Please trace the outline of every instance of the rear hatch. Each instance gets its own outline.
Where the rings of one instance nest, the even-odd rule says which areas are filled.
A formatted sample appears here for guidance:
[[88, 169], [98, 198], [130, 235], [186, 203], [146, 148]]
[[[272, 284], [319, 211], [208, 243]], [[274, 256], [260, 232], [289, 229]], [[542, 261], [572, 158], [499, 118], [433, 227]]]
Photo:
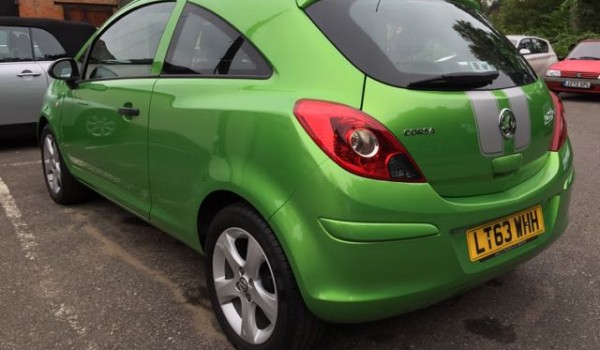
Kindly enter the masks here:
[[401, 141], [420, 168], [427, 181], [443, 196], [470, 196], [503, 191], [522, 182], [539, 171], [546, 161], [553, 131], [554, 108], [548, 91], [509, 41], [493, 28], [479, 13], [456, 2], [447, 0], [321, 0], [307, 7], [306, 13], [338, 49], [366, 75], [362, 110], [379, 120]]

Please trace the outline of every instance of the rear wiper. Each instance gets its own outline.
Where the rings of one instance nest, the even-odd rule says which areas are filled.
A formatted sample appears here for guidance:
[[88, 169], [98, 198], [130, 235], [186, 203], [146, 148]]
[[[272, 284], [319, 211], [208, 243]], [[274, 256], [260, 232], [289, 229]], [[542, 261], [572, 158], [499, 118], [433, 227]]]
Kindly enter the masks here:
[[407, 88], [454, 88], [454, 89], [466, 87], [473, 88], [482, 87], [489, 84], [499, 77], [499, 73], [494, 71], [495, 72], [476, 73], [472, 72], [452, 73], [435, 76], [408, 84]]

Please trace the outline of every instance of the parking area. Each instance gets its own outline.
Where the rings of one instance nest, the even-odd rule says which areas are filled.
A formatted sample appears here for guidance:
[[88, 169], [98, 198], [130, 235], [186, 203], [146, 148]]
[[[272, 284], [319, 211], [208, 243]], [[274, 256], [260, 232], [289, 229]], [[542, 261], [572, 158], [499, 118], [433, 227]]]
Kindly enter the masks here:
[[[17, 138], [0, 144], [0, 316], [0, 349], [229, 349], [230, 345], [222, 334], [210, 308], [204, 281], [204, 264], [202, 256], [100, 197], [82, 205], [64, 207], [56, 205], [47, 194], [42, 177], [39, 152], [34, 141]], [[320, 346], [324, 349], [600, 349], [600, 188], [600, 97], [566, 95], [567, 121], [575, 155], [576, 175], [569, 229], [550, 249], [506, 275], [469, 292], [426, 309], [379, 322], [353, 325], [329, 325]]]

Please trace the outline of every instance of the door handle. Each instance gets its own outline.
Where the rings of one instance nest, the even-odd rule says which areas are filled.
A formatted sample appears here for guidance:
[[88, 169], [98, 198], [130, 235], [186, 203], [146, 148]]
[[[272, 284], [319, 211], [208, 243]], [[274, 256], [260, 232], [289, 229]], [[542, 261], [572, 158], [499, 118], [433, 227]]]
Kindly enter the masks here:
[[125, 117], [131, 118], [139, 116], [140, 112], [139, 109], [131, 107], [130, 107], [126, 105], [118, 109], [118, 113], [121, 115]]
[[33, 72], [29, 70], [25, 70], [18, 74], [17, 73], [17, 77], [36, 77], [41, 76], [41, 73]]

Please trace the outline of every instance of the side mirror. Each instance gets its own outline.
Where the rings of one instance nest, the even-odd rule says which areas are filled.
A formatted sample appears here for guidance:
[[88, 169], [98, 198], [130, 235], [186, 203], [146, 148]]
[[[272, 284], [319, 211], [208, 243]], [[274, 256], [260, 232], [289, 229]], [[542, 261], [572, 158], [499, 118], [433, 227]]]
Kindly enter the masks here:
[[531, 51], [529, 49], [520, 49], [519, 53], [523, 55], [527, 55], [531, 54]]
[[77, 87], [77, 81], [80, 80], [80, 74], [77, 62], [71, 58], [62, 58], [52, 63], [48, 71], [49, 74], [53, 79], [65, 81], [70, 88], [74, 88]]

